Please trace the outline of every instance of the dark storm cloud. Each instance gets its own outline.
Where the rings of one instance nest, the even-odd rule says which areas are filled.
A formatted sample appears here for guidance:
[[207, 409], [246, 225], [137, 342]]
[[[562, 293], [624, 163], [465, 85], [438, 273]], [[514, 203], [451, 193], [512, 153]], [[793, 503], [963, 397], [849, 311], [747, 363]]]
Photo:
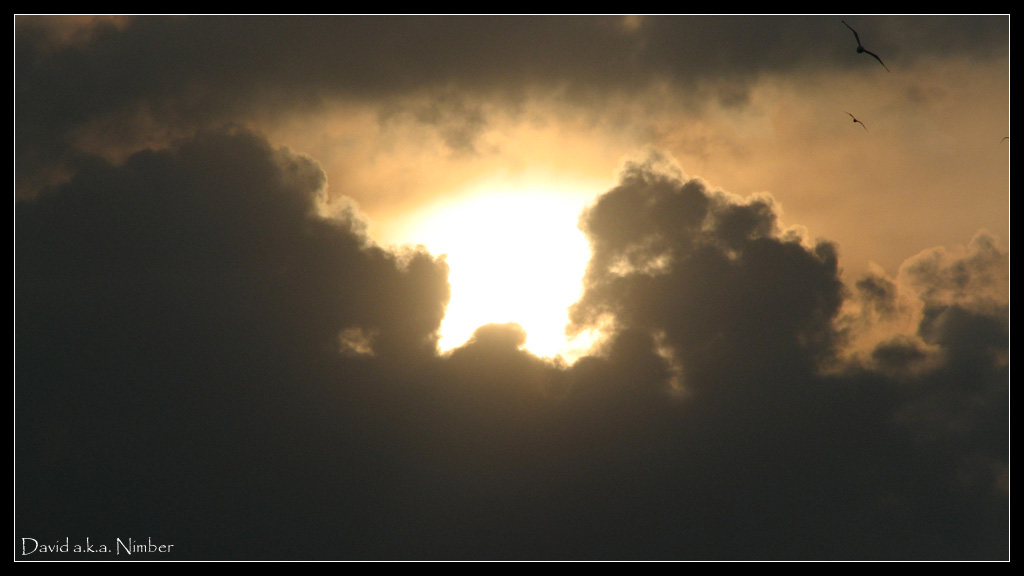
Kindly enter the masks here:
[[[721, 515], [712, 519], [687, 507], [686, 518], [701, 517], [708, 532], [742, 545], [734, 556], [778, 557], [794, 554], [793, 537], [804, 544], [809, 555], [907, 558], [1001, 557], [1005, 556], [1008, 413], [1008, 309], [984, 299], [1006, 295], [1006, 257], [985, 234], [962, 252], [929, 251], [910, 260], [902, 271], [912, 295], [921, 294], [925, 304], [916, 332], [890, 338], [873, 349], [878, 371], [846, 366], [837, 357], [851, 333], [840, 330], [840, 309], [850, 296], [840, 282], [834, 245], [808, 242], [779, 229], [771, 197], [757, 196], [743, 200], [710, 190], [701, 180], [688, 180], [661, 156], [627, 164], [617, 186], [598, 199], [580, 220], [594, 247], [583, 296], [571, 313], [577, 325], [602, 324], [615, 326], [614, 339], [627, 338], [639, 348], [627, 356], [635, 361], [646, 353], [657, 375], [646, 387], [660, 392], [659, 409], [646, 410], [644, 431], [660, 431], [638, 444], [662, 457], [666, 478], [678, 471], [680, 487], [708, 476], [732, 487], [721, 492], [703, 483], [699, 489]], [[907, 312], [894, 281], [869, 276], [857, 283], [857, 298], [881, 321]], [[682, 402], [667, 411], [672, 380], [665, 349], [681, 374]], [[584, 359], [572, 369], [577, 375], [600, 361], [606, 374], [625, 359], [609, 354], [603, 359]], [[623, 391], [644, 372], [634, 366], [612, 381]], [[601, 380], [593, 375], [574, 383], [576, 394]], [[627, 412], [621, 399], [603, 417]], [[776, 533], [759, 532], [754, 526], [787, 526]], [[953, 548], [933, 548], [940, 541]]]
[[[854, 363], [835, 368], [846, 336], [835, 327], [845, 298], [832, 244], [808, 243], [781, 229], [771, 197], [735, 198], [685, 176], [661, 155], [631, 164], [580, 220], [594, 247], [584, 295], [573, 311], [577, 323], [604, 322], [609, 332], [599, 351], [569, 366], [541, 359], [522, 349], [526, 334], [515, 324], [483, 326], [467, 344], [441, 357], [433, 349], [448, 293], [445, 264], [422, 251], [389, 252], [373, 245], [350, 210], [326, 219], [313, 212], [325, 179], [315, 162], [243, 131], [215, 131], [158, 151], [139, 152], [120, 165], [97, 163], [81, 169], [69, 183], [16, 205], [16, 536], [45, 542], [147, 538], [178, 545], [173, 559], [312, 559], [489, 558], [728, 559], [1007, 558], [1007, 309], [979, 304], [972, 294], [988, 290], [1005, 260], [994, 243], [982, 241], [963, 253], [925, 253], [906, 268], [929, 299], [915, 332], [875, 347], [884, 371]], [[878, 276], [859, 289], [880, 310], [899, 310], [898, 283]]]
[[[332, 222], [314, 217], [314, 199], [327, 183], [319, 166], [310, 158], [270, 148], [262, 139], [244, 132], [229, 134], [219, 132], [200, 137], [169, 153], [141, 152], [119, 167], [99, 166], [81, 171], [70, 185], [49, 191], [36, 201], [18, 207], [19, 257], [24, 285], [20, 292], [32, 300], [45, 297], [35, 286], [88, 297], [80, 288], [103, 287], [138, 292], [133, 299], [158, 303], [172, 296], [210, 307], [209, 313], [226, 314], [232, 321], [275, 322], [267, 328], [293, 330], [297, 340], [307, 343], [331, 341], [343, 327], [358, 326], [379, 333], [381, 351], [421, 346], [431, 350], [447, 297], [446, 267], [421, 251], [396, 255], [371, 245], [353, 214]], [[245, 314], [247, 309], [276, 310], [271, 317]], [[156, 323], [168, 310], [153, 309]], [[56, 275], [66, 278], [60, 283], [51, 281]]]
[[[690, 95], [682, 100], [693, 106], [708, 95], [736, 105], [745, 102], [748, 83], [767, 72], [865, 67], [839, 17], [469, 17], [447, 16], [421, 17], [143, 17], [97, 21], [73, 43], [52, 32], [67, 21], [42, 17], [16, 18], [16, 142], [20, 182], [30, 182], [36, 171], [60, 163], [73, 163], [92, 146], [139, 148], [161, 133], [188, 134], [196, 128], [231, 121], [246, 122], [261, 113], [303, 109], [337, 99], [412, 107], [415, 118], [438, 127], [445, 141], [456, 150], [472, 150], [475, 134], [487, 120], [474, 105], [454, 106], [442, 104], [454, 92], [470, 99], [485, 98], [512, 109], [530, 95], [558, 95], [570, 102], [600, 104], [606, 97], [643, 90], [654, 82], [667, 81]], [[899, 66], [930, 55], [968, 55], [980, 58], [1004, 55], [1008, 18], [907, 17], [861, 18], [854, 20], [873, 47]], [[86, 127], [101, 134], [98, 142], [77, 142]], [[433, 104], [403, 103], [409, 96], [442, 103], [440, 110]]]
[[[1004, 481], [1007, 473], [1005, 456], [1008, 452], [1008, 420], [1002, 416], [1008, 412], [1009, 343], [1009, 275], [1008, 254], [1001, 250], [991, 235], [980, 232], [967, 246], [956, 249], [930, 249], [906, 261], [900, 270], [899, 285], [916, 295], [922, 303], [922, 316], [918, 330], [920, 341], [926, 344], [937, 368], [920, 376], [901, 417], [912, 423], [915, 434], [926, 439], [929, 445], [953, 445], [970, 447], [970, 457], [959, 461], [964, 476], [975, 480], [986, 478], [989, 483]], [[916, 345], [911, 361], [919, 361], [921, 353]], [[912, 362], [903, 368], [913, 368]]]
[[[779, 232], [771, 197], [763, 196], [740, 202], [709, 190], [701, 180], [684, 180], [678, 172], [663, 168], [667, 160], [657, 157], [626, 166], [619, 185], [601, 197], [581, 218], [581, 227], [589, 236], [595, 251], [586, 275], [584, 296], [572, 309], [572, 319], [584, 327], [611, 315], [619, 326], [663, 334], [688, 373], [700, 370], [700, 366], [738, 356], [747, 362], [729, 362], [732, 369], [753, 369], [764, 375], [789, 375], [795, 368], [802, 372], [831, 351], [833, 335], [831, 323], [843, 299], [843, 286], [838, 277], [835, 247], [823, 242], [809, 248], [802, 245], [799, 238], [784, 236]], [[696, 380], [687, 385], [700, 387]]]
[[[272, 523], [287, 506], [302, 500], [301, 485], [325, 498], [308, 471], [310, 450], [326, 456], [346, 438], [340, 434], [324, 440], [313, 433], [318, 406], [358, 387], [325, 394], [329, 373], [358, 382], [361, 363], [339, 353], [343, 330], [355, 328], [369, 335], [373, 356], [381, 362], [431, 356], [448, 295], [447, 266], [423, 252], [390, 253], [371, 244], [352, 215], [328, 221], [315, 216], [313, 200], [326, 182], [318, 166], [308, 158], [272, 148], [255, 134], [220, 132], [204, 135], [166, 152], [139, 152], [121, 166], [99, 165], [80, 171], [71, 182], [16, 207], [16, 317], [18, 505], [19, 529], [25, 536], [102, 538], [151, 536], [193, 542], [192, 549], [211, 554], [240, 545], [216, 542], [216, 535], [242, 538], [270, 536], [271, 525], [260, 523], [251, 530], [220, 532], [215, 517], [236, 518], [246, 525], [257, 514]], [[359, 455], [356, 449], [340, 454], [332, 469], [342, 469]]]

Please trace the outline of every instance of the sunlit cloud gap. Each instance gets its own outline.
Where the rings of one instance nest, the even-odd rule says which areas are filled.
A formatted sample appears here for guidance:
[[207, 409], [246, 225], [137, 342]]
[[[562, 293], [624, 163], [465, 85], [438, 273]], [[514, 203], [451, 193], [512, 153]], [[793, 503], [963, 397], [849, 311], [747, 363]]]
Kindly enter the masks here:
[[587, 335], [568, 341], [565, 334], [569, 307], [580, 296], [582, 279], [590, 253], [586, 239], [576, 224], [585, 201], [581, 195], [534, 189], [523, 191], [483, 191], [455, 203], [437, 206], [425, 212], [408, 234], [436, 254], [445, 254], [450, 268], [451, 299], [441, 329], [440, 346], [443, 352], [464, 344], [479, 326], [491, 323], [516, 322], [527, 332], [526, 348], [537, 355], [551, 357], [559, 355], [570, 361], [587, 351], [590, 341]]

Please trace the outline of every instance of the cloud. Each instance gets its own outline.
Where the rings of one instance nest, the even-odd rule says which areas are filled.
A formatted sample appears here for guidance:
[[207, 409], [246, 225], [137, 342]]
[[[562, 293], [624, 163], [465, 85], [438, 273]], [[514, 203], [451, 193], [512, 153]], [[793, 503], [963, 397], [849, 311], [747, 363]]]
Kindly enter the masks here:
[[[171, 150], [139, 152], [120, 166], [98, 165], [80, 172], [71, 182], [16, 207], [18, 456], [21, 493], [17, 510], [26, 531], [91, 532], [96, 540], [147, 526], [211, 551], [217, 547], [190, 528], [197, 512], [204, 522], [221, 513], [244, 521], [264, 504], [273, 518], [275, 490], [288, 503], [302, 482], [302, 445], [318, 446], [315, 424], [318, 403], [339, 401], [327, 388], [332, 380], [359, 373], [360, 360], [339, 354], [339, 338], [352, 328], [373, 336], [367, 344], [378, 361], [432, 356], [448, 295], [447, 266], [419, 249], [398, 255], [372, 244], [352, 217], [328, 220], [316, 216], [314, 201], [326, 181], [311, 159], [269, 146], [261, 137], [241, 130], [200, 135]], [[326, 444], [345, 440], [335, 435]]]
[[927, 351], [935, 368], [920, 375], [910, 390], [910, 399], [899, 417], [912, 423], [915, 434], [931, 445], [955, 444], [968, 447], [969, 456], [958, 462], [962, 476], [977, 481], [984, 477], [991, 484], [1005, 481], [1009, 432], [1007, 419], [1009, 391], [1009, 258], [990, 234], [981, 231], [966, 247], [929, 249], [909, 259], [900, 268], [898, 285], [918, 297], [921, 307], [917, 335], [919, 344], [914, 345], [911, 361], [900, 358], [894, 363], [904, 369], [920, 361], [921, 348]]
[[[600, 349], [569, 366], [524, 351], [525, 332], [515, 324], [483, 326], [467, 344], [441, 357], [434, 346], [448, 296], [446, 263], [420, 249], [388, 250], [373, 243], [352, 206], [323, 217], [317, 203], [327, 182], [317, 162], [240, 128], [201, 132], [166, 149], [140, 151], [120, 163], [91, 162], [64, 184], [16, 205], [16, 535], [41, 539], [154, 537], [178, 545], [176, 559], [994, 559], [1008, 556], [1008, 309], [1000, 278], [1006, 255], [985, 235], [962, 251], [931, 251], [911, 260], [896, 281], [877, 273], [849, 292], [841, 282], [836, 247], [782, 227], [774, 198], [764, 193], [741, 199], [686, 175], [663, 153], [626, 164], [616, 185], [595, 201], [579, 220], [594, 250], [573, 322], [608, 330]], [[871, 345], [877, 363], [849, 361], [850, 332], [903, 314], [904, 285], [922, 302], [912, 331]], [[856, 300], [870, 312], [844, 328], [845, 306]], [[912, 371], [911, 365], [935, 354], [942, 360]]]
[[[352, 216], [348, 221], [327, 221], [314, 217], [314, 201], [326, 184], [322, 171], [310, 158], [272, 149], [256, 135], [241, 132], [208, 134], [169, 152], [141, 152], [120, 168], [101, 166], [80, 173], [72, 183], [18, 209], [20, 249], [26, 282], [47, 285], [53, 276], [75, 274], [70, 280], [88, 287], [106, 272], [116, 273], [122, 290], [133, 288], [160, 301], [169, 289], [196, 298], [196, 305], [233, 311], [232, 321], [265, 321], [263, 317], [247, 317], [246, 310], [279, 308], [273, 321], [284, 323], [303, 339], [334, 339], [340, 329], [353, 324], [380, 330], [383, 347], [420, 342], [429, 349], [447, 298], [446, 268], [421, 251], [398, 256], [371, 245]], [[368, 285], [363, 278], [376, 278], [381, 286]], [[336, 294], [349, 295], [348, 302], [337, 301]], [[75, 292], [65, 281], [59, 290]]]
[[[124, 153], [227, 122], [257, 123], [270, 116], [316, 109], [337, 101], [384, 110], [406, 109], [414, 120], [435, 127], [443, 141], [457, 153], [473, 150], [494, 109], [515, 111], [525, 100], [554, 98], [592, 111], [623, 96], [637, 96], [662, 85], [670, 88], [684, 106], [698, 111], [706, 100], [739, 106], [749, 101], [751, 85], [765, 73], [858, 69], [869, 64], [855, 55], [850, 35], [836, 17], [499, 17], [447, 16], [425, 17], [350, 16], [344, 17], [155, 17], [75, 19], [20, 16], [16, 20], [16, 144], [20, 187], [33, 184], [39, 170], [74, 169], [83, 155]], [[875, 49], [902, 66], [938, 55], [985, 59], [1003, 55], [1008, 31], [1007, 18], [904, 17], [887, 20], [860, 18], [856, 24]]]
[[917, 292], [926, 305], [932, 307], [956, 304], [976, 309], [991, 309], [1008, 304], [1009, 285], [1008, 268], [1008, 256], [999, 249], [997, 240], [990, 234], [982, 231], [972, 239], [968, 246], [952, 250], [937, 248], [925, 251], [906, 261], [900, 270], [900, 281]]
[[[840, 280], [835, 246], [780, 229], [773, 199], [763, 194], [742, 200], [686, 177], [660, 154], [626, 164], [617, 186], [601, 196], [580, 220], [594, 247], [583, 296], [571, 312], [577, 327], [613, 326], [613, 339], [628, 337], [636, 348], [627, 358], [659, 367], [647, 389], [661, 391], [660, 408], [646, 411], [644, 430], [668, 434], [635, 444], [678, 464], [680, 486], [708, 474], [738, 490], [727, 496], [704, 484], [699, 491], [720, 506], [714, 522], [687, 508], [687, 518], [700, 517], [709, 533], [744, 543], [743, 556], [776, 557], [789, 547], [747, 523], [785, 523], [806, 544], [827, 556], [840, 548], [873, 557], [953, 557], [993, 552], [1005, 533], [1005, 499], [1008, 375], [1006, 368], [1008, 308], [992, 305], [992, 298], [1005, 301], [1005, 257], [988, 234], [977, 237], [968, 250], [930, 250], [906, 262], [900, 284], [879, 275], [862, 278], [851, 295]], [[982, 530], [987, 535], [968, 544], [927, 519], [941, 513]], [[874, 340], [870, 368], [849, 359], [849, 347], [859, 344], [882, 323], [889, 337]], [[643, 370], [633, 364], [611, 379], [624, 397], [638, 398], [637, 389], [626, 384], [643, 380]], [[599, 373], [610, 374], [626, 357], [607, 354], [603, 360], [584, 359], [573, 370], [582, 373], [596, 362], [610, 362]], [[666, 357], [676, 364], [684, 393], [673, 409], [669, 397], [671, 374]], [[582, 391], [601, 379], [593, 374], [574, 384]], [[843, 307], [856, 305], [861, 317], [854, 323]], [[920, 470], [900, 463], [918, 458], [928, 461]], [[918, 528], [930, 534], [931, 544], [911, 534]], [[625, 414], [627, 403], [619, 399], [613, 413]], [[942, 540], [952, 549], [931, 548]], [[845, 529], [870, 532], [858, 537]]]
[[[684, 178], [678, 170], [664, 169], [667, 159], [657, 156], [625, 165], [619, 185], [605, 194], [581, 217], [581, 228], [587, 233], [594, 248], [582, 298], [571, 310], [578, 329], [595, 325], [610, 314], [618, 327], [640, 330], [652, 336], [661, 333], [688, 375], [687, 386], [696, 390], [706, 386], [695, 376], [708, 367], [739, 369], [746, 366], [762, 375], [760, 381], [772, 374], [806, 373], [820, 360], [833, 352], [832, 321], [843, 299], [843, 285], [838, 276], [835, 247], [823, 241], [806, 247], [800, 237], [780, 232], [772, 198], [764, 194], [743, 201], [709, 189], [703, 181]], [[735, 362], [737, 356], [750, 362]]]
[[[978, 353], [989, 354], [994, 361], [999, 356], [1008, 328], [1002, 325], [1008, 320], [1009, 270], [1008, 254], [1001, 250], [996, 239], [987, 232], [979, 232], [968, 245], [952, 249], [940, 247], [926, 250], [906, 260], [895, 279], [887, 277], [883, 271], [877, 269], [855, 283], [856, 293], [847, 303], [847, 311], [840, 320], [853, 340], [848, 350], [855, 355], [866, 350], [886, 362], [904, 357], [908, 360], [919, 360], [926, 356], [937, 362], [952, 349], [965, 351], [971, 347]], [[992, 326], [972, 335], [956, 333], [968, 327], [964, 323], [969, 316]], [[926, 348], [936, 354], [924, 354]]]

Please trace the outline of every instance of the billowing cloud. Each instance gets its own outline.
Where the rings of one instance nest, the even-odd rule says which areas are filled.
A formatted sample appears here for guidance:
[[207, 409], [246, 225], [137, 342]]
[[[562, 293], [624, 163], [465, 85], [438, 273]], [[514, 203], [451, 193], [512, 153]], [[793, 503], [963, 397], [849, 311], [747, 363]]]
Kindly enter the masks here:
[[448, 293], [447, 265], [422, 251], [389, 252], [371, 243], [352, 213], [328, 220], [315, 215], [315, 201], [326, 181], [311, 159], [271, 147], [261, 138], [248, 132], [218, 132], [199, 136], [170, 151], [137, 153], [121, 166], [96, 166], [82, 171], [68, 184], [16, 207], [17, 250], [18, 482], [24, 487], [17, 511], [27, 533], [86, 530], [98, 538], [149, 527], [190, 541], [191, 518], [237, 513], [239, 505], [255, 515], [263, 498], [272, 501], [290, 462], [306, 460], [299, 445], [317, 441], [308, 422], [328, 394], [328, 376], [345, 378], [359, 371], [360, 360], [341, 353], [342, 337], [353, 330], [368, 336], [364, 349], [378, 362], [432, 356]]
[[[421, 251], [388, 252], [365, 236], [353, 209], [322, 217], [314, 208], [325, 181], [315, 162], [242, 130], [201, 134], [169, 150], [141, 152], [120, 165], [97, 165], [81, 171], [70, 183], [17, 205], [16, 426], [16, 534], [44, 541], [150, 537], [178, 545], [176, 558], [1003, 558], [1006, 554], [1006, 317], [990, 306], [957, 306], [971, 286], [990, 286], [1004, 260], [984, 235], [963, 253], [926, 253], [906, 265], [919, 293], [943, 304], [922, 316], [914, 347], [887, 340], [874, 351], [888, 368], [854, 362], [835, 370], [845, 339], [838, 325], [845, 297], [833, 247], [781, 229], [771, 196], [740, 199], [684, 176], [664, 155], [626, 165], [619, 184], [600, 197], [581, 219], [595, 250], [575, 317], [581, 325], [599, 320], [608, 337], [599, 350], [571, 365], [539, 359], [522, 348], [526, 334], [515, 324], [483, 326], [467, 344], [441, 357], [433, 349], [448, 291], [445, 263]], [[896, 314], [895, 283], [874, 277], [860, 284], [876, 315]], [[920, 371], [893, 370], [932, 349], [941, 349], [944, 360]]]
[[[830, 557], [841, 547], [869, 557], [953, 557], [993, 553], [1005, 541], [1008, 419], [1006, 258], [989, 235], [979, 235], [966, 250], [929, 250], [904, 264], [899, 284], [880, 275], [864, 277], [850, 294], [840, 280], [835, 246], [780, 229], [771, 196], [739, 199], [686, 177], [660, 154], [627, 164], [617, 186], [599, 198], [580, 220], [595, 247], [583, 296], [572, 311], [577, 324], [612, 326], [616, 340], [627, 337], [640, 348], [627, 356], [634, 361], [646, 354], [661, 371], [652, 388], [661, 391], [660, 408], [645, 413], [646, 427], [674, 437], [647, 438], [642, 444], [672, 462], [686, 453], [680, 486], [709, 473], [738, 489], [725, 504], [709, 486], [701, 487], [723, 515], [703, 526], [724, 540], [744, 541], [742, 556], [774, 557], [789, 547], [772, 535], [739, 530], [782, 523], [795, 531], [787, 535]], [[883, 323], [890, 336], [874, 346], [870, 370], [849, 360], [850, 349]], [[988, 534], [972, 543], [945, 530], [935, 515]], [[632, 365], [615, 383], [635, 399], [643, 371]], [[672, 384], [681, 384], [683, 400], [665, 417]], [[842, 312], [844, 304], [861, 310], [859, 324]], [[588, 367], [589, 359], [574, 368], [579, 373]], [[931, 548], [942, 541], [952, 549]]]
[[618, 327], [640, 330], [653, 336], [661, 334], [688, 376], [686, 386], [697, 389], [707, 386], [699, 375], [712, 365], [717, 380], [723, 369], [751, 369], [765, 378], [774, 373], [789, 378], [794, 370], [804, 373], [833, 350], [832, 322], [843, 299], [843, 286], [838, 276], [835, 248], [825, 241], [806, 246], [802, 237], [779, 229], [771, 196], [763, 195], [741, 201], [664, 167], [668, 160], [659, 156], [626, 165], [618, 186], [599, 198], [581, 219], [581, 226], [590, 237], [595, 250], [585, 281], [585, 294], [573, 309], [573, 318], [583, 328], [611, 316]]
[[[112, 296], [119, 291], [155, 305], [146, 314], [168, 314], [158, 303], [172, 297], [182, 303], [193, 301], [200, 309], [188, 312], [218, 314], [235, 323], [251, 322], [252, 330], [284, 330], [303, 343], [335, 341], [341, 329], [354, 325], [379, 334], [377, 345], [384, 351], [422, 346], [432, 350], [447, 298], [446, 267], [419, 250], [396, 255], [372, 245], [351, 209], [332, 221], [315, 217], [315, 201], [327, 184], [322, 171], [311, 158], [272, 149], [258, 136], [242, 132], [204, 135], [170, 152], [142, 152], [119, 167], [98, 166], [79, 173], [73, 181], [18, 209], [19, 258], [26, 297], [44, 304], [48, 289], [88, 298], [93, 288]], [[278, 309], [271, 317], [246, 311]], [[57, 275], [68, 278], [60, 283], [51, 281]], [[105, 304], [117, 308], [115, 298]]]

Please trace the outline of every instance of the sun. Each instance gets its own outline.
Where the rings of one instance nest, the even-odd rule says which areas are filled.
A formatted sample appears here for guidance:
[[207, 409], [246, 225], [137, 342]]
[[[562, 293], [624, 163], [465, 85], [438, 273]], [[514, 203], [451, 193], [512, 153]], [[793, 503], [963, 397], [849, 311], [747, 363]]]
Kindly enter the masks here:
[[568, 308], [581, 296], [583, 277], [590, 254], [589, 244], [576, 224], [587, 199], [579, 195], [534, 187], [526, 190], [482, 191], [451, 203], [436, 205], [422, 212], [407, 234], [436, 254], [445, 254], [450, 268], [451, 299], [441, 326], [440, 349], [446, 351], [464, 344], [479, 326], [490, 323], [517, 322], [527, 333], [526, 349], [540, 356], [572, 360], [586, 352], [590, 344], [586, 336], [567, 341]]

